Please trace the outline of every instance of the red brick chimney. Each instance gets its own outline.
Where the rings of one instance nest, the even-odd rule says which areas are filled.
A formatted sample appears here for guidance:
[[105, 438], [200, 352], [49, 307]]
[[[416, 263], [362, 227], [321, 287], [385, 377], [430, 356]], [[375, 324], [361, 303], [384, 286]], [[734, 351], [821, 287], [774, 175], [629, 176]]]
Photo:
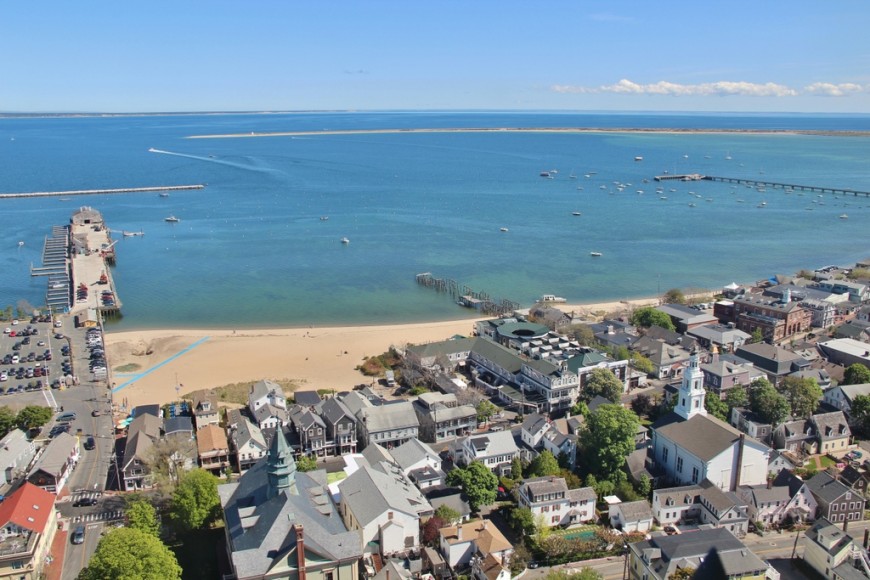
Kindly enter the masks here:
[[296, 532], [296, 542], [297, 558], [298, 578], [300, 580], [306, 580], [304, 545], [304, 533], [302, 524], [298, 524], [295, 526]]

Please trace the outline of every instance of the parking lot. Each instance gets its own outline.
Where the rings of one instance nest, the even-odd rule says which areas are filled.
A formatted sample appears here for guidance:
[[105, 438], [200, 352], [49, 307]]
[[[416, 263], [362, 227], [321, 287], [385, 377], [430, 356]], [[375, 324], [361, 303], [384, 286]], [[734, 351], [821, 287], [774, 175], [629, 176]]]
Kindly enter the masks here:
[[[64, 378], [64, 358], [60, 353], [60, 348], [67, 345], [62, 333], [56, 331], [62, 329], [54, 327], [51, 316], [40, 316], [22, 320], [14, 320], [3, 323], [3, 333], [0, 339], [0, 398], [0, 403], [15, 407], [22, 407], [28, 404], [46, 404], [46, 398], [38, 394], [38, 403], [28, 402], [19, 406], [15, 404], [19, 394], [37, 392], [56, 382], [58, 387]], [[27, 397], [22, 400], [31, 399]]]

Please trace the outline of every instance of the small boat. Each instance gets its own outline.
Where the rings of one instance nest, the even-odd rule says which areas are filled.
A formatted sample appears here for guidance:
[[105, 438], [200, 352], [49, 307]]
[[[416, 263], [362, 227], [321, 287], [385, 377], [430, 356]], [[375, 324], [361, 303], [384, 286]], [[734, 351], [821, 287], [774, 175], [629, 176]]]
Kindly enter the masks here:
[[541, 172], [540, 172], [539, 176], [545, 178], [552, 178], [551, 173], [547, 171], [543, 171]]
[[848, 219], [848, 215], [844, 213], [839, 216], [839, 219], [846, 220], [844, 219]]
[[569, 175], [569, 178], [572, 179], [576, 179], [577, 177], [577, 176], [574, 172], [574, 170], [573, 169]]
[[507, 232], [509, 231], [507, 227], [501, 227], [500, 230], [502, 232]]
[[346, 245], [350, 243], [350, 241], [347, 237], [343, 237], [340, 241], [341, 243]]
[[157, 195], [162, 198], [166, 198], [170, 197], [170, 194], [167, 192], [162, 192]]
[[696, 207], [696, 204], [694, 203], [689, 203], [688, 206], [691, 207]]
[[144, 236], [144, 231], [139, 230], [141, 231], [135, 232], [122, 231], [122, 235], [125, 237], [131, 237]]
[[174, 216], [175, 215], [171, 215], [165, 218], [164, 217], [164, 221], [171, 223], [175, 223], [180, 222], [180, 219]]
[[318, 219], [320, 219], [320, 221], [325, 221], [329, 220], [329, 216], [322, 216]]
[[19, 247], [21, 247], [25, 245], [24, 241], [19, 241], [18, 244]]
[[603, 253], [599, 252], [593, 251], [589, 253], [591, 257], [601, 257]]
[[566, 298], [550, 294], [543, 294], [539, 300], [539, 302], [559, 303], [563, 303], [568, 302]]
[[581, 212], [577, 211], [575, 211], [571, 213], [573, 214], [571, 215], [576, 216], [580, 216], [582, 215]]
[[641, 156], [635, 156], [634, 161], [638, 162], [643, 161], [643, 157]]

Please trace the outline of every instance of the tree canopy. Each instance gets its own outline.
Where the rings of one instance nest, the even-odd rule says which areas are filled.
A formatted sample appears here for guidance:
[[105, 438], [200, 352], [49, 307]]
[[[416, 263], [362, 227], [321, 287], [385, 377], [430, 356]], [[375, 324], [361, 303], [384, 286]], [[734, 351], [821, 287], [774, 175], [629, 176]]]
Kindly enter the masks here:
[[146, 580], [180, 580], [182, 571], [174, 555], [158, 538], [144, 531], [130, 527], [123, 527], [111, 531], [101, 539], [95, 552], [88, 564], [79, 575], [79, 580], [103, 580], [111, 578], [126, 578]]
[[815, 412], [823, 395], [821, 389], [818, 385], [815, 379], [809, 377], [805, 378], [788, 376], [783, 379], [779, 390], [784, 394], [790, 405], [792, 416], [803, 418], [807, 418]]
[[760, 378], [751, 383], [749, 389], [749, 400], [751, 410], [759, 415], [762, 420], [775, 426], [779, 424], [789, 416], [791, 409], [787, 399], [775, 389], [771, 383], [764, 378]]
[[493, 403], [486, 399], [481, 399], [476, 406], [477, 418], [479, 422], [483, 422], [487, 421], [495, 414], [498, 409]]
[[638, 352], [632, 352], [630, 355], [630, 360], [632, 367], [645, 374], [650, 375], [655, 372], [655, 367], [650, 359]]
[[634, 450], [634, 442], [637, 430], [640, 424], [638, 417], [631, 411], [619, 405], [605, 404], [588, 414], [580, 440], [583, 442], [585, 460], [590, 471], [600, 478], [610, 480], [616, 478], [621, 469], [626, 457]]
[[619, 401], [622, 395], [624, 387], [623, 383], [616, 377], [614, 373], [605, 368], [594, 368], [585, 379], [583, 385], [583, 395], [586, 400], [591, 400], [596, 396], [601, 396], [615, 403]]
[[728, 390], [724, 400], [728, 407], [729, 411], [736, 407], [743, 407], [748, 404], [749, 400], [746, 391], [743, 387], [738, 386]]
[[670, 317], [666, 314], [652, 307], [642, 307], [635, 310], [631, 317], [631, 323], [636, 326], [648, 328], [652, 326], [659, 326], [669, 330], [674, 331], [675, 327]]
[[728, 417], [729, 409], [726, 403], [720, 399], [716, 393], [708, 390], [705, 399], [705, 408], [708, 413], [717, 418], [723, 421], [728, 421]]
[[17, 427], [17, 416], [8, 406], [2, 406], [0, 409], [0, 438], [4, 437], [11, 431]]
[[864, 434], [870, 433], [870, 396], [866, 395], [857, 395], [852, 402], [850, 413], [851, 417]]
[[685, 295], [680, 289], [676, 288], [672, 288], [667, 291], [662, 297], [663, 301], [670, 304], [686, 304], [686, 299]]
[[855, 363], [846, 368], [844, 375], [843, 385], [859, 384], [870, 383], [870, 368], [861, 363]]
[[449, 472], [447, 479], [449, 485], [460, 485], [469, 502], [471, 509], [476, 512], [482, 506], [491, 504], [495, 501], [497, 496], [498, 478], [489, 468], [479, 461], [474, 461], [465, 468], [457, 468]]
[[139, 495], [127, 496], [127, 500], [128, 504], [125, 513], [129, 527], [145, 532], [157, 538], [160, 538], [160, 527], [155, 509], [145, 498]]
[[193, 469], [182, 476], [173, 494], [171, 502], [171, 516], [174, 522], [183, 530], [190, 531], [204, 528], [210, 525], [220, 517], [220, 500], [217, 490], [218, 478], [203, 469]]
[[317, 463], [315, 458], [308, 456], [303, 455], [296, 460], [297, 472], [305, 472], [314, 471], [317, 467]]
[[33, 428], [41, 427], [50, 421], [53, 415], [53, 411], [49, 408], [44, 406], [39, 406], [29, 405], [20, 410], [17, 416], [17, 421], [18, 425], [22, 430], [27, 431]]
[[528, 470], [528, 478], [547, 476], [554, 476], [559, 474], [561, 470], [559, 463], [555, 456], [549, 450], [545, 450], [531, 461]]

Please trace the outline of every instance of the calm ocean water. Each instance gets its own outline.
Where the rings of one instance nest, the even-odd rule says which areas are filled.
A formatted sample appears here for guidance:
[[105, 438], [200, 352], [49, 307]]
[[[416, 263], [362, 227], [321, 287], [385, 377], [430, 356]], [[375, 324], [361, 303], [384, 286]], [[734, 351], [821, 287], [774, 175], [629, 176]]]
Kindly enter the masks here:
[[[655, 174], [688, 172], [870, 190], [870, 139], [864, 137], [742, 134], [685, 134], [407, 133], [192, 140], [184, 137], [199, 134], [350, 129], [468, 127], [594, 127], [870, 130], [870, 116], [821, 116], [585, 114], [559, 113], [420, 113], [345, 113], [0, 119], [0, 192], [88, 189], [207, 183], [205, 190], [174, 192], [166, 199], [153, 193], [0, 201], [4, 224], [0, 238], [0, 305], [43, 301], [46, 281], [28, 276], [30, 264], [40, 265], [43, 240], [53, 224], [64, 224], [81, 204], [99, 208], [113, 230], [144, 230], [144, 237], [119, 239], [114, 277], [125, 310], [117, 328], [271, 326], [386, 323], [458, 318], [469, 314], [442, 295], [415, 285], [414, 275], [426, 271], [526, 305], [545, 292], [579, 302], [647, 296], [672, 287], [715, 287], [832, 263], [846, 264], [870, 256], [870, 199], [753, 189], [712, 182], [663, 182], [665, 201], [656, 192]], [[552, 180], [539, 177], [540, 171], [558, 169]], [[162, 221], [172, 213], [182, 220], [176, 225]]]

